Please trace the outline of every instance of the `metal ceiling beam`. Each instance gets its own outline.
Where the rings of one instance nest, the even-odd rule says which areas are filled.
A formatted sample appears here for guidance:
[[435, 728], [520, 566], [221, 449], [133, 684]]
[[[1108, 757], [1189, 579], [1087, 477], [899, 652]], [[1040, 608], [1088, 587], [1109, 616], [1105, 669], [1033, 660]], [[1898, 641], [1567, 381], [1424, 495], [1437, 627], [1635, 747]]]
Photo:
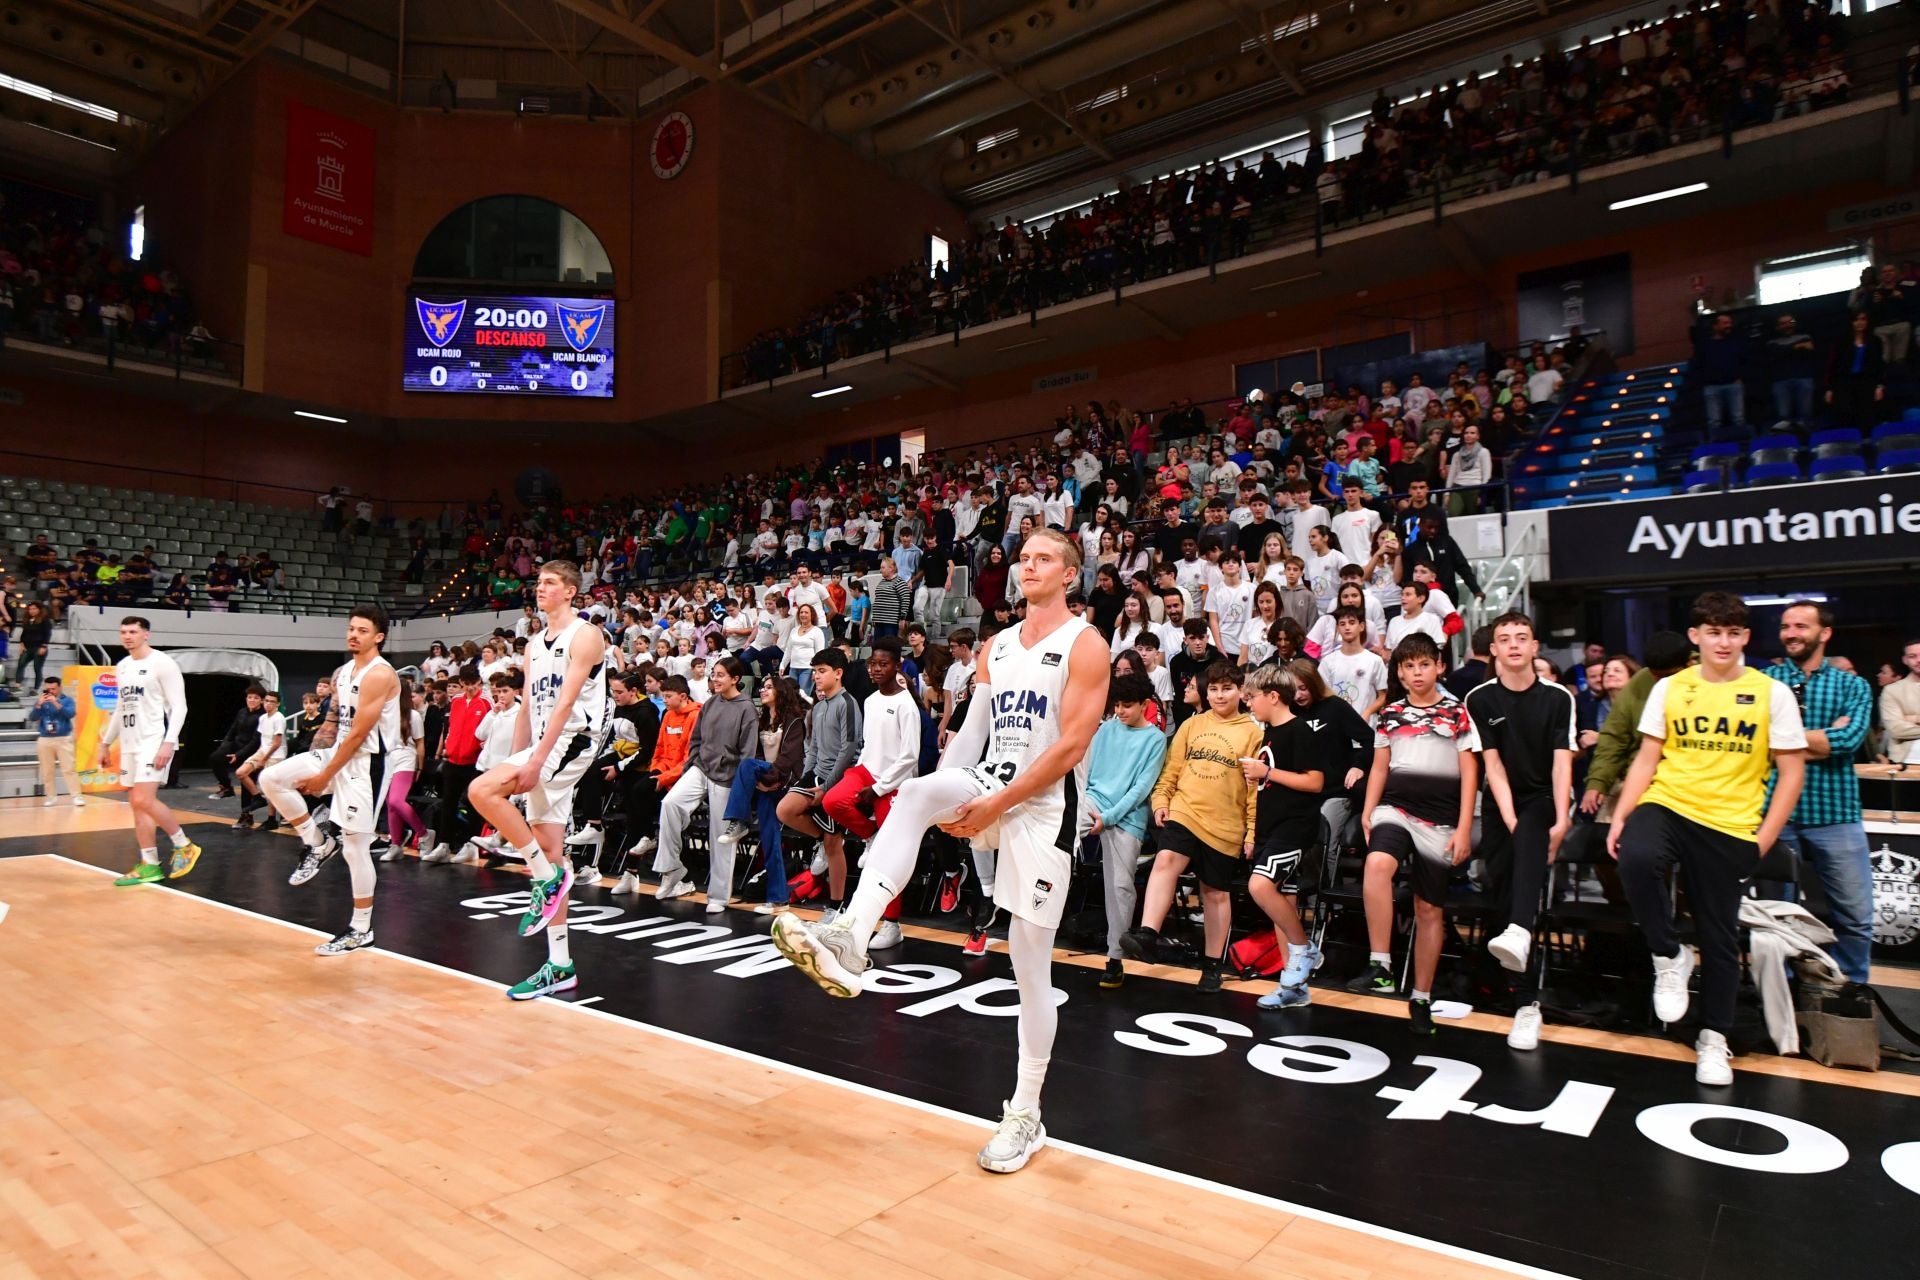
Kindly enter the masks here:
[[959, 50], [988, 70], [997, 78], [1016, 91], [1080, 140], [1085, 147], [1103, 160], [1112, 163], [1115, 157], [1101, 142], [1076, 126], [1063, 111], [1049, 101], [1044, 91], [1030, 84], [992, 59], [974, 51], [962, 42], [957, 26], [944, 26], [912, 7], [910, 0], [889, 0], [893, 5], [935, 34], [951, 48]]
[[[738, 75], [820, 30], [836, 25], [856, 13], [869, 7], [876, 0], [852, 0], [852, 3], [839, 4], [822, 14], [818, 11], [808, 20], [799, 24], [791, 30], [782, 29], [779, 34], [768, 40], [750, 45], [746, 56], [738, 61], [723, 63], [726, 74], [730, 76]], [[870, 22], [861, 24], [859, 35], [873, 30], [876, 24]]]
[[[924, 6], [933, 0], [909, 0], [904, 6], [896, 7], [854, 30], [840, 35], [809, 51], [812, 58], [820, 58], [848, 44], [875, 33], [908, 16], [910, 10]], [[797, 70], [796, 66], [791, 64], [771, 70], [762, 80], [753, 82], [759, 84]], [[871, 58], [867, 56], [866, 61], [871, 64]], [[868, 74], [873, 74], [870, 64]]]
[[611, 108], [612, 115], [625, 116], [623, 107], [585, 71], [573, 57], [557, 48], [533, 27], [517, 10], [511, 0], [495, 0], [497, 7], [515, 21], [536, 41], [572, 71], [590, 91]]
[[593, 0], [554, 0], [561, 7], [593, 20], [612, 33], [625, 39], [644, 50], [666, 60], [696, 79], [714, 81], [723, 77], [717, 63], [692, 53], [683, 47], [654, 33], [636, 20], [628, 18], [610, 6]]
[[100, 22], [178, 53], [206, 60], [225, 61], [230, 55], [228, 51], [203, 37], [191, 28], [156, 14], [113, 0], [99, 0], [85, 4], [72, 0], [51, 0], [53, 7], [79, 18]]
[[[1259, 10], [1251, 7], [1247, 0], [1220, 0], [1221, 4], [1234, 14], [1240, 26], [1256, 39], [1269, 57], [1276, 73], [1294, 95], [1303, 96], [1308, 91], [1292, 60], [1275, 45], [1273, 39], [1274, 26], [1270, 25]], [[1293, 9], [1296, 16], [1305, 8], [1305, 4], [1296, 4]]]

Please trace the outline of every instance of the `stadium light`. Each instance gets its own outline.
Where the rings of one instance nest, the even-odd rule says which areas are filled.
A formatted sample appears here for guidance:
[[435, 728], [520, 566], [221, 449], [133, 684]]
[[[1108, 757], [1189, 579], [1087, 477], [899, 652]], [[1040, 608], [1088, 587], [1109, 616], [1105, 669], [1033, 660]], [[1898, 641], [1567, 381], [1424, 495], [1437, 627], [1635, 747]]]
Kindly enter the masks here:
[[349, 421], [345, 418], [312, 411], [296, 410], [293, 415], [300, 417], [344, 425]]
[[1657, 192], [1613, 202], [1609, 205], [1609, 211], [1618, 211], [1637, 206], [1697, 193], [1708, 189], [1709, 183], [1702, 181]]
[[839, 386], [810, 393], [812, 398], [816, 399], [828, 397], [853, 390], [850, 384], [843, 384]]

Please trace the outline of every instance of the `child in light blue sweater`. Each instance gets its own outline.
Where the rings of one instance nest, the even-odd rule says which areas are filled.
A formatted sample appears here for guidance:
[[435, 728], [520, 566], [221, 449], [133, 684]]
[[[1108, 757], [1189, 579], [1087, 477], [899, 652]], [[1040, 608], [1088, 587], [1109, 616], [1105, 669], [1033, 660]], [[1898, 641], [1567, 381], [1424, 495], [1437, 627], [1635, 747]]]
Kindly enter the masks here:
[[1089, 832], [1100, 839], [1103, 860], [1109, 958], [1100, 985], [1107, 990], [1121, 987], [1125, 977], [1119, 939], [1132, 923], [1137, 903], [1136, 868], [1146, 833], [1149, 799], [1163, 764], [1168, 740], [1158, 727], [1148, 724], [1144, 716], [1154, 694], [1146, 676], [1131, 672], [1113, 678], [1110, 689], [1113, 713], [1097, 730], [1088, 753], [1086, 792]]

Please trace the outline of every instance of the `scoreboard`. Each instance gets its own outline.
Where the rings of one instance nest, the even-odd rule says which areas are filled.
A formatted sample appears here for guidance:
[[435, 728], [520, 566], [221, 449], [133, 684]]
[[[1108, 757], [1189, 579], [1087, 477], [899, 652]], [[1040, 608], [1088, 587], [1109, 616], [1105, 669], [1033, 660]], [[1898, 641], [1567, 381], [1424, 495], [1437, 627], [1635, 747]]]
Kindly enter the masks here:
[[485, 393], [609, 398], [614, 394], [614, 301], [605, 299], [538, 297], [418, 295], [410, 298], [402, 389], [411, 392]]

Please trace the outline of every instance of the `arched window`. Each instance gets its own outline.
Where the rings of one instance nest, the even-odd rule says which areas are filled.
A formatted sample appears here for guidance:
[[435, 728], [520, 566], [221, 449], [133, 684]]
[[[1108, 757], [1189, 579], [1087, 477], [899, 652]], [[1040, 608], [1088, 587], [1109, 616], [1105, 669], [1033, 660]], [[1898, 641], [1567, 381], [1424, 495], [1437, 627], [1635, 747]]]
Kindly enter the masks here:
[[611, 286], [614, 282], [610, 260], [600, 240], [585, 223], [560, 205], [534, 196], [497, 195], [472, 201], [446, 216], [424, 240], [413, 267], [414, 280], [470, 283]]

